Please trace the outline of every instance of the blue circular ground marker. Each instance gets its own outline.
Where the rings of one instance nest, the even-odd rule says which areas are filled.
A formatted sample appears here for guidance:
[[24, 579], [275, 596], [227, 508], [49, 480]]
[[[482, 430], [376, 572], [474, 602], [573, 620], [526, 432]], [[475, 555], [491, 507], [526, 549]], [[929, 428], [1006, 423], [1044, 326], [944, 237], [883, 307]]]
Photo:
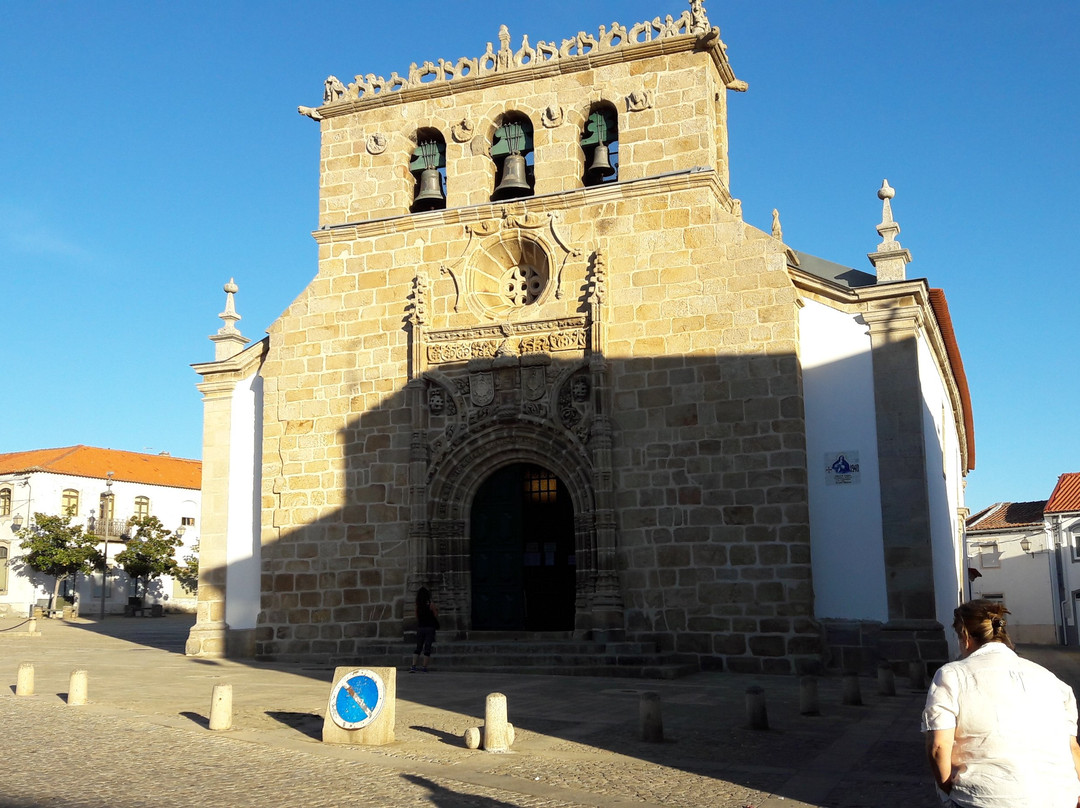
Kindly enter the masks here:
[[360, 729], [377, 718], [383, 706], [385, 698], [385, 689], [383, 679], [371, 669], [356, 669], [350, 671], [338, 680], [331, 694], [330, 703], [331, 717], [335, 724], [344, 729]]

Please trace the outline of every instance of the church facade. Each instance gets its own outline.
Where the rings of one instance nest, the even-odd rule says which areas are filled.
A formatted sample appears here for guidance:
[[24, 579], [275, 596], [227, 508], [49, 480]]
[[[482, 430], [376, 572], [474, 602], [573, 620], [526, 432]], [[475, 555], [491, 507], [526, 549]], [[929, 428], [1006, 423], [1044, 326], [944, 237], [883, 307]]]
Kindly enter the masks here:
[[867, 665], [879, 658], [945, 660], [945, 622], [960, 596], [964, 476], [974, 463], [970, 403], [943, 293], [909, 278], [886, 183], [872, 274], [801, 254], [785, 244], [777, 216], [768, 234], [747, 224], [729, 186], [726, 94], [745, 90], [699, 0], [680, 16], [515, 48], [505, 28], [483, 56], [411, 66], [406, 76], [327, 79], [322, 106], [300, 108], [322, 131], [318, 274], [256, 344], [240, 335], [231, 281], [214, 361], [197, 364], [205, 406], [200, 604], [187, 653], [339, 662], [361, 659], [365, 641], [402, 637], [420, 585], [434, 592], [445, 638], [485, 632], [548, 632], [591, 640], [648, 642], [707, 668], [785, 673]]

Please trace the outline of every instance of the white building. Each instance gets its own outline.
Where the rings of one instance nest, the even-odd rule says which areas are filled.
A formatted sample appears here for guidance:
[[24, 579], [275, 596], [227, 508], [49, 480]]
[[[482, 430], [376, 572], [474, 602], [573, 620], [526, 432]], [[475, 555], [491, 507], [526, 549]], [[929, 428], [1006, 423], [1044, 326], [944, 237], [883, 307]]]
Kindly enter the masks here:
[[[72, 524], [80, 524], [99, 537], [111, 565], [103, 597], [101, 575], [79, 576], [77, 591], [82, 617], [98, 615], [103, 607], [108, 614], [122, 613], [136, 584], [114, 565], [115, 555], [123, 549], [131, 517], [156, 516], [168, 530], [182, 530], [183, 545], [175, 555], [180, 562], [199, 544], [199, 517], [201, 502], [201, 463], [196, 460], [80, 446], [0, 454], [0, 615], [26, 615], [31, 605], [52, 595], [53, 579], [33, 573], [19, 564], [21, 550], [17, 530], [31, 523], [35, 513], [72, 516]], [[158, 603], [170, 610], [194, 610], [195, 594], [168, 575], [151, 582], [146, 599], [147, 605]], [[75, 582], [66, 583], [60, 593], [75, 596]]]
[[1061, 475], [1046, 505], [1044, 518], [1048, 546], [1054, 548], [1054, 608], [1059, 630], [1059, 640], [1070, 646], [1080, 645], [1080, 543], [1080, 472]]
[[982, 598], [1001, 601], [1009, 611], [1008, 630], [1014, 642], [1056, 644], [1058, 639], [1053, 579], [1056, 572], [1056, 554], [1052, 551], [1044, 520], [1045, 501], [997, 503], [972, 516], [967, 523], [967, 564], [969, 572], [971, 598]]

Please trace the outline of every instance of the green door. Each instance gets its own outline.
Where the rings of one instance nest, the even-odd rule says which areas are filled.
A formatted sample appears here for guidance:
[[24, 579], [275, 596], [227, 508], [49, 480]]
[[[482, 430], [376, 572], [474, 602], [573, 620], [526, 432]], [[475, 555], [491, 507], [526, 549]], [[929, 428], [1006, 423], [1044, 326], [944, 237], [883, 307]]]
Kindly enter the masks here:
[[528, 464], [516, 464], [498, 469], [481, 486], [474, 501], [471, 524], [472, 582], [472, 628], [478, 630], [563, 631], [573, 629], [576, 561], [574, 553], [573, 508], [566, 488], [554, 475], [541, 467]]

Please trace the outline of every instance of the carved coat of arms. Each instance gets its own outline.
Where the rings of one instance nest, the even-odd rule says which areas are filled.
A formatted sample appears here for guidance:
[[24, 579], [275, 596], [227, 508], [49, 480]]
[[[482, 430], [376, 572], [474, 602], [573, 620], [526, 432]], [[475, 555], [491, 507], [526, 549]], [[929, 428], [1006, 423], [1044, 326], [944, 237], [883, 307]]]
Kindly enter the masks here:
[[475, 373], [470, 376], [470, 392], [472, 401], [475, 406], [480, 407], [486, 406], [492, 403], [494, 398], [494, 382], [491, 373], [481, 372], [483, 373]]
[[544, 367], [540, 366], [534, 367], [526, 367], [522, 368], [522, 381], [523, 395], [526, 400], [533, 401], [540, 399], [546, 391], [546, 372]]

